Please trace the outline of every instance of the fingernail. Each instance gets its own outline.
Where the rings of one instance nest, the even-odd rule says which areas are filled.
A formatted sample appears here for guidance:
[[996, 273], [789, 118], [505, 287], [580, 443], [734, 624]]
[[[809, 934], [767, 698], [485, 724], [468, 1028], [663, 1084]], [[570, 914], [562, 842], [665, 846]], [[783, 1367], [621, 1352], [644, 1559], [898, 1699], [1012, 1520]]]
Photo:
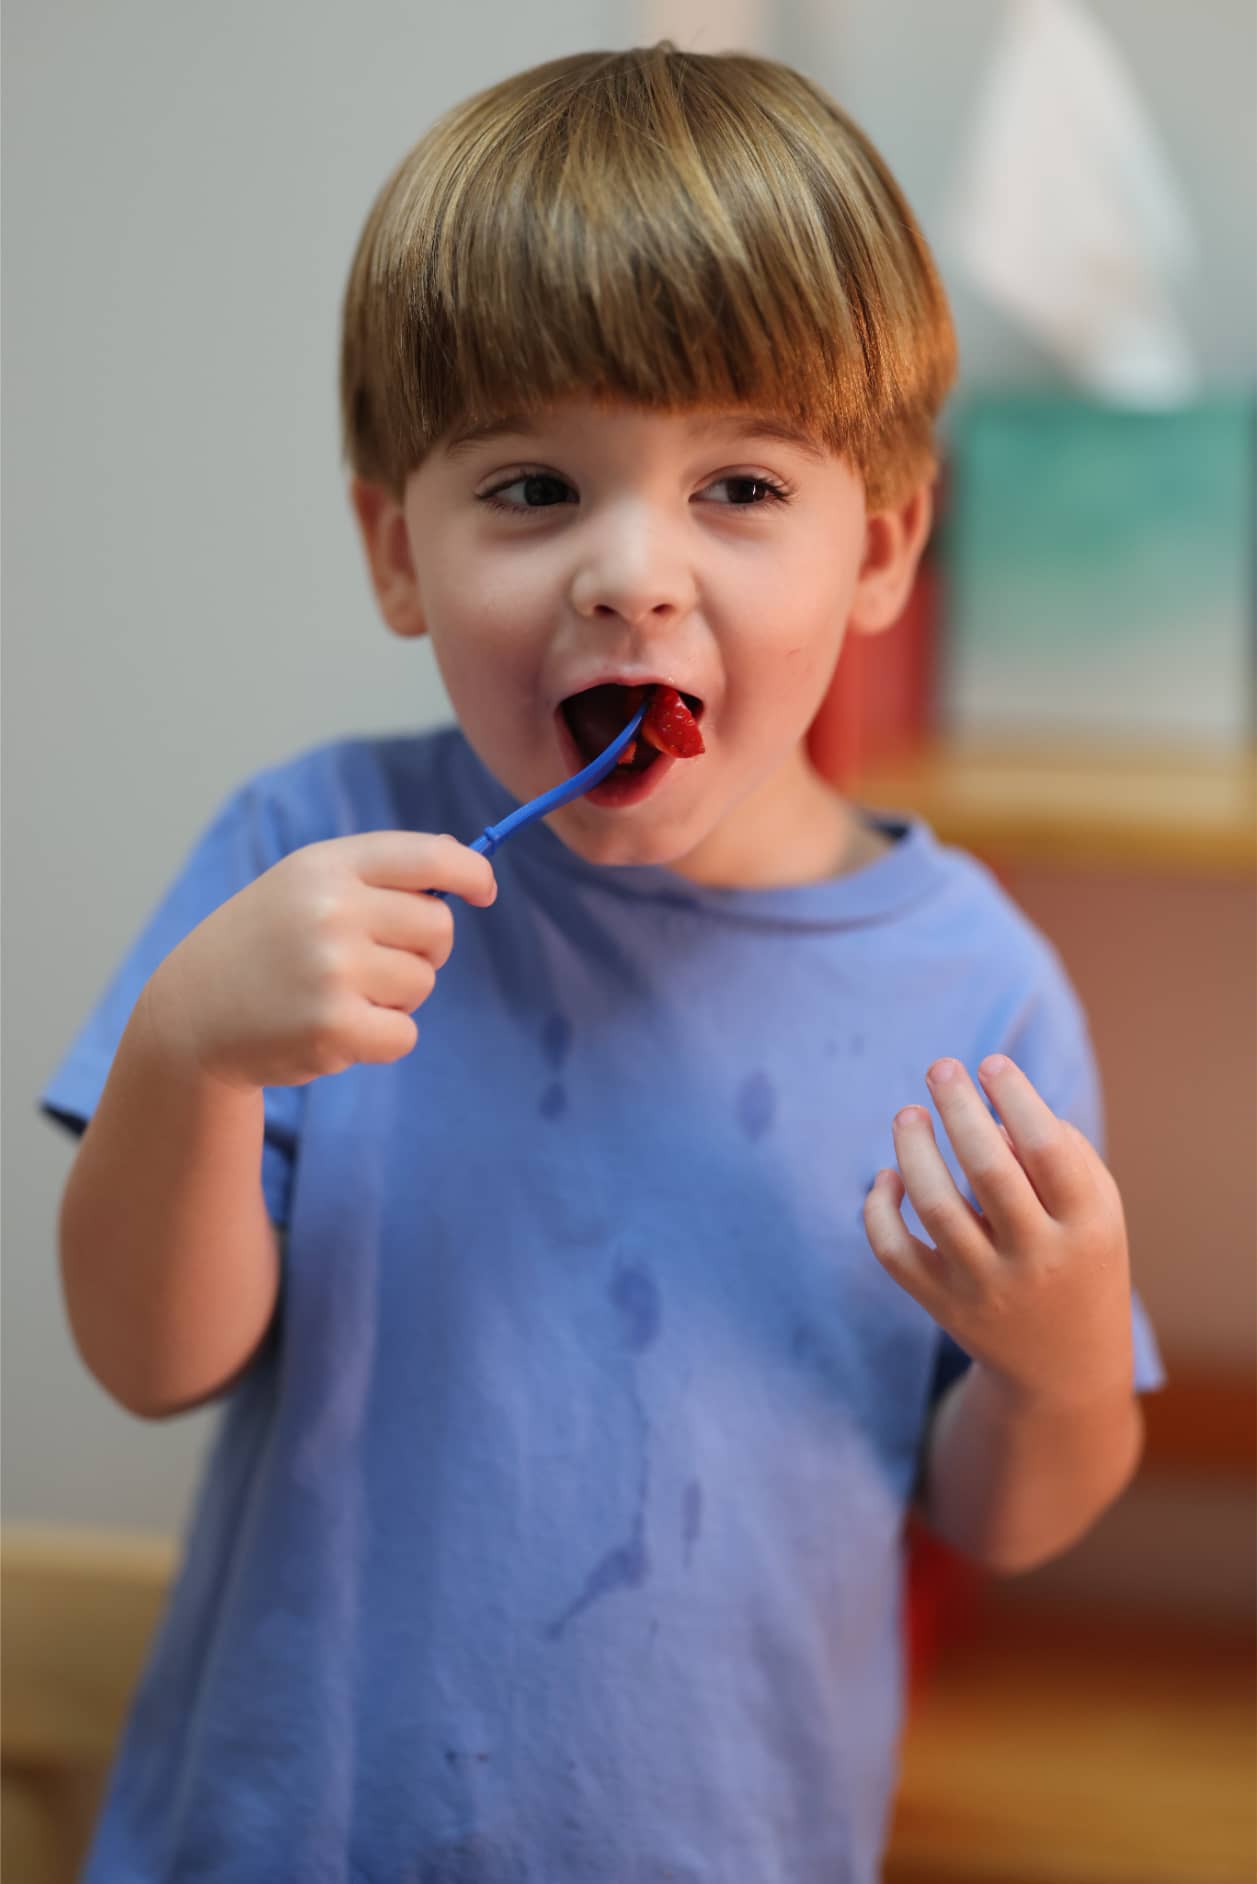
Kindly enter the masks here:
[[1006, 1056], [995, 1054], [986, 1057], [981, 1063], [979, 1069], [980, 1074], [986, 1078], [991, 1079], [997, 1078], [1005, 1071], [1009, 1064]]
[[927, 1073], [927, 1082], [932, 1085], [948, 1083], [954, 1080], [959, 1069], [956, 1061], [952, 1059], [943, 1059], [932, 1066]]

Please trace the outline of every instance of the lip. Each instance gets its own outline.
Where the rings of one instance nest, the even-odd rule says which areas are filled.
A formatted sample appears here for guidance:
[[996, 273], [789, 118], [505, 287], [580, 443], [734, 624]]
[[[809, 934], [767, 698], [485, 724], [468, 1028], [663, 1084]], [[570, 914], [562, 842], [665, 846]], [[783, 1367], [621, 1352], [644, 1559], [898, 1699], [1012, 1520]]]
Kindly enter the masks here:
[[660, 686], [673, 688], [680, 694], [701, 702], [693, 717], [700, 722], [705, 711], [706, 700], [693, 689], [682, 686], [676, 678], [655, 673], [634, 673], [627, 670], [602, 668], [593, 671], [569, 684], [555, 702], [556, 711], [561, 708], [562, 702], [575, 694], [588, 691], [597, 686], [612, 684], [624, 687], [653, 687]]
[[[660, 753], [647, 770], [637, 773], [625, 773], [616, 768], [598, 785], [576, 802], [588, 803], [601, 808], [615, 809], [628, 808], [642, 802], [659, 788], [667, 774], [679, 762], [673, 756]], [[555, 710], [554, 718], [569, 777], [590, 762], [581, 752], [559, 706]]]

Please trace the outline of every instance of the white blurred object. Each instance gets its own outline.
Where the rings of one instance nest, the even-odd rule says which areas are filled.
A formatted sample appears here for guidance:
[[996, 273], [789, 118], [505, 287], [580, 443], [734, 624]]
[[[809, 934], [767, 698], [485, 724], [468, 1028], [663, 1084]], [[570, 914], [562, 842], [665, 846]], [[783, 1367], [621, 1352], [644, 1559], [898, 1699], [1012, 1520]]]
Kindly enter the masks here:
[[1156, 407], [1177, 404], [1197, 390], [1197, 363], [1172, 300], [1171, 285], [1196, 257], [1188, 211], [1155, 129], [1110, 41], [1075, 0], [1014, 0], [979, 100], [976, 119], [947, 218], [951, 241], [982, 291], [1030, 330], [1088, 390], [1117, 404]]
[[673, 40], [681, 49], [699, 52], [766, 51], [767, 22], [765, 0], [638, 0], [637, 12], [641, 44], [652, 44], [665, 37]]

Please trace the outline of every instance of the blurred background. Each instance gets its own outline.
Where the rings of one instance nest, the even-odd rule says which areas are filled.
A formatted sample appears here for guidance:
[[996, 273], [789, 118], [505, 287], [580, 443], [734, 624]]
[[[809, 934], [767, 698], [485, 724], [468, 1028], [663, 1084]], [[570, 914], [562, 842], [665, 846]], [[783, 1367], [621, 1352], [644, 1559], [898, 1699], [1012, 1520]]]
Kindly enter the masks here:
[[1254, 1876], [1254, 1479], [1257, 1427], [1254, 469], [1257, 287], [1257, 20], [1249, 0], [836, 0], [561, 0], [451, 8], [223, 0], [212, 9], [9, 0], [4, 19], [4, 701], [3, 1476], [6, 1855], [14, 1880], [67, 1876], [120, 1706], [157, 1607], [215, 1415], [148, 1426], [120, 1412], [76, 1360], [59, 1302], [54, 1224], [75, 1141], [36, 1110], [36, 1096], [216, 805], [248, 773], [332, 736], [420, 728], [449, 716], [429, 649], [388, 636], [372, 602], [338, 466], [335, 342], [342, 284], [367, 206], [399, 157], [450, 103], [518, 69], [574, 50], [672, 39], [699, 51], [754, 50], [791, 62], [831, 91], [887, 156], [935, 249], [957, 316], [963, 375], [945, 419], [940, 526], [903, 620], [889, 636], [851, 641], [812, 741], [817, 763], [866, 804], [914, 809], [985, 860], [1062, 953], [1091, 1019], [1138, 1284], [1160, 1337], [1170, 1384], [1145, 1400], [1149, 1445], [1137, 1483], [1074, 1552], [1023, 1579], [988, 1585], [918, 1541], [910, 1616], [914, 1680], [889, 1884], [1246, 1883]]

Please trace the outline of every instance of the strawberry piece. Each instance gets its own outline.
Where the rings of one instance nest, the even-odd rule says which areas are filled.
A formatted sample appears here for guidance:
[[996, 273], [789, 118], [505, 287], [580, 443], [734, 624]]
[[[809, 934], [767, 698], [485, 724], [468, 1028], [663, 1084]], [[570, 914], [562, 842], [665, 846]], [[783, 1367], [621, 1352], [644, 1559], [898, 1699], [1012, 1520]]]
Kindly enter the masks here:
[[635, 756], [639, 740], [635, 737], [626, 744], [616, 763], [621, 766], [626, 766], [630, 764]]
[[706, 750], [698, 724], [677, 690], [663, 685], [655, 687], [653, 699], [640, 728], [641, 736], [664, 755], [681, 758], [697, 756]]

